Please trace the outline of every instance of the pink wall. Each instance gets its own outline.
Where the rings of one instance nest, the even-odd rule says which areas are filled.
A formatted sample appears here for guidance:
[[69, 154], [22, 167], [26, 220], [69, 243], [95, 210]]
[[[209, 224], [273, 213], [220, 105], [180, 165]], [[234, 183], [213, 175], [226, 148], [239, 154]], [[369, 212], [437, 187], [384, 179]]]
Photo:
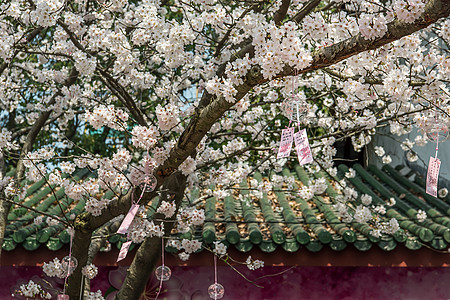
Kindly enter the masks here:
[[[450, 299], [450, 269], [437, 267], [298, 267], [291, 268], [270, 266], [253, 272], [243, 267], [237, 268], [248, 278], [264, 288], [259, 288], [248, 282], [230, 268], [225, 266], [220, 266], [218, 270], [218, 281], [225, 286], [225, 299], [247, 299], [251, 300], [272, 299], [343, 299]], [[213, 282], [213, 267], [172, 267], [172, 279], [164, 283], [163, 289], [168, 291], [160, 295], [160, 299], [209, 299], [207, 292], [207, 286]], [[43, 277], [40, 267], [19, 267], [5, 266], [0, 268], [0, 299], [12, 299], [10, 289], [20, 281], [27, 281], [32, 278]], [[92, 290], [101, 289], [104, 293], [116, 281], [120, 281], [125, 268], [109, 267], [99, 267], [99, 275], [92, 281]], [[153, 298], [158, 282], [153, 278], [148, 285], [147, 295]], [[56, 286], [61, 287], [61, 282], [52, 282]], [[257, 279], [262, 276], [268, 277]]]

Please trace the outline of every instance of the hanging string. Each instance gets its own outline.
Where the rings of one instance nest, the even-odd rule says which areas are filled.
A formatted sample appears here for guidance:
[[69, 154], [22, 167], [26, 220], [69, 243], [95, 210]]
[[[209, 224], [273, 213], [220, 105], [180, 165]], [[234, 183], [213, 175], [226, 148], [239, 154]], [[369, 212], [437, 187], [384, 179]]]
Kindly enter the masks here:
[[217, 257], [214, 253], [214, 281], [216, 285], [217, 283]]
[[[162, 254], [162, 266], [164, 269], [165, 264], [164, 255], [164, 238], [162, 238], [161, 240], [162, 250], [161, 248]], [[159, 286], [159, 288], [156, 296], [155, 299], [156, 300], [160, 294], [161, 290], [162, 290], [162, 286], [163, 278], [165, 276], [161, 276]]]
[[84, 286], [85, 278], [83, 274], [81, 280], [80, 295], [79, 300], [82, 300], [83, 298], [84, 290]]
[[68, 264], [67, 273], [65, 277], [63, 289], [63, 294], [65, 294], [65, 291], [67, 280], [71, 272], [71, 262], [72, 262], [71, 258], [72, 250], [73, 236], [74, 232], [69, 234], [70, 235], [69, 252], [69, 260]]
[[[436, 133], [436, 142], [435, 157], [437, 160], [438, 154], [439, 138], [439, 129]], [[436, 125], [438, 124], [437, 115], [437, 110], [435, 110], [435, 121]]]
[[[217, 257], [214, 253], [214, 283], [216, 286], [217, 288]], [[217, 300], [217, 293], [214, 293], [214, 299]]]
[[133, 190], [132, 197], [132, 203], [134, 204], [138, 204], [142, 198], [146, 189], [147, 185], [147, 183], [145, 183], [140, 196], [138, 200], [136, 201], [138, 202], [134, 202], [134, 192]]

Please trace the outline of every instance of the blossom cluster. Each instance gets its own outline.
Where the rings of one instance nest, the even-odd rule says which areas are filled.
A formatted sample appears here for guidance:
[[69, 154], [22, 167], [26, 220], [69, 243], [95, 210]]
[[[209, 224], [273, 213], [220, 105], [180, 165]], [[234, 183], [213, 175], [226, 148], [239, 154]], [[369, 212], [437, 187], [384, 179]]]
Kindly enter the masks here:
[[257, 260], [253, 260], [251, 256], [249, 256], [246, 260], [245, 262], [247, 266], [250, 270], [255, 270], [264, 267], [264, 262], [261, 260], [255, 259]]
[[29, 283], [20, 285], [20, 290], [16, 292], [20, 295], [27, 298], [35, 298], [39, 297], [42, 299], [52, 299], [52, 295], [48, 292], [44, 290], [43, 289], [40, 285], [29, 279]]
[[65, 277], [64, 271], [61, 264], [60, 260], [58, 258], [54, 258], [53, 261], [48, 262], [44, 262], [43, 266], [43, 270], [46, 275], [50, 277], [54, 277], [63, 278]]
[[88, 264], [82, 268], [82, 273], [85, 277], [89, 279], [93, 279], [98, 273], [98, 269], [95, 265], [91, 264]]
[[144, 207], [140, 207], [139, 211], [133, 220], [128, 230], [127, 238], [135, 243], [142, 243], [146, 237], [150, 237], [154, 236], [161, 237], [164, 235], [164, 223], [161, 222], [158, 226], [153, 221], [149, 221], [146, 217], [145, 209]]
[[[89, 123], [94, 129], [99, 129], [104, 126], [106, 126], [120, 131], [124, 130], [124, 123], [128, 122], [129, 114], [122, 109], [116, 108], [111, 105], [107, 106], [103, 105], [99, 105], [94, 108], [92, 112], [88, 111], [86, 113], [86, 119]], [[88, 72], [89, 74], [93, 72]]]

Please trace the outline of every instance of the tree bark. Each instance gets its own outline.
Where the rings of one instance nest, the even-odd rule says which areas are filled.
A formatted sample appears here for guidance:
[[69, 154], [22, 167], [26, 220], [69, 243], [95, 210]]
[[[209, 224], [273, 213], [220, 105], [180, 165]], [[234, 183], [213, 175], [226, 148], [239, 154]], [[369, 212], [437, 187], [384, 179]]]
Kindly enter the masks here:
[[[153, 237], [151, 238], [146, 238], [140, 246], [132, 263], [127, 272], [127, 275], [121, 288], [115, 299], [118, 300], [122, 300], [139, 299], [141, 295], [144, 291], [147, 283], [161, 256], [161, 238], [157, 237]], [[163, 189], [168, 191], [161, 194], [161, 199], [170, 199], [173, 194], [175, 203], [176, 203], [177, 211], [169, 220], [174, 220], [184, 195], [184, 191], [186, 186], [186, 176], [180, 172], [176, 172], [167, 179]], [[171, 232], [174, 222], [166, 222], [164, 227], [167, 234]], [[165, 217], [159, 214], [155, 214], [155, 218], [161, 219]]]
[[73, 240], [72, 251], [71, 255], [75, 257], [78, 262], [78, 266], [68, 278], [68, 286], [65, 292], [70, 296], [70, 300], [78, 300], [81, 292], [81, 284], [82, 276], [81, 271], [82, 267], [86, 266], [88, 259], [88, 251], [91, 240], [92, 232], [83, 232], [76, 229], [75, 234]]

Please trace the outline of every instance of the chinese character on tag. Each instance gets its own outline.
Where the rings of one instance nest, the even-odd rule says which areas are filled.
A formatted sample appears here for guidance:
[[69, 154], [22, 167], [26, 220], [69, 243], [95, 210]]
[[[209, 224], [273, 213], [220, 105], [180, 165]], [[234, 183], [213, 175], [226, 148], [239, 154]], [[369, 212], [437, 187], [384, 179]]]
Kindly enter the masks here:
[[426, 193], [431, 195], [437, 198], [438, 180], [440, 165], [441, 162], [438, 158], [430, 157], [426, 181]]
[[129, 241], [124, 243], [123, 243], [118, 256], [117, 261], [118, 262], [124, 259], [126, 256], [128, 252], [128, 250], [132, 242], [133, 241]]
[[280, 144], [279, 150], [277, 155], [277, 159], [282, 158], [288, 157], [290, 154], [292, 148], [294, 131], [294, 127], [291, 128], [283, 129]]
[[57, 299], [58, 300], [69, 300], [69, 295], [62, 294], [58, 294]]
[[307, 130], [303, 129], [298, 132], [294, 134], [295, 147], [297, 152], [299, 163], [300, 165], [304, 165], [309, 163], [313, 161], [313, 159], [307, 136], [306, 131]]
[[118, 230], [117, 229], [117, 233], [124, 234], [126, 233], [137, 212], [139, 208], [139, 205], [137, 204], [132, 204], [131, 208], [130, 209], [122, 222]]

